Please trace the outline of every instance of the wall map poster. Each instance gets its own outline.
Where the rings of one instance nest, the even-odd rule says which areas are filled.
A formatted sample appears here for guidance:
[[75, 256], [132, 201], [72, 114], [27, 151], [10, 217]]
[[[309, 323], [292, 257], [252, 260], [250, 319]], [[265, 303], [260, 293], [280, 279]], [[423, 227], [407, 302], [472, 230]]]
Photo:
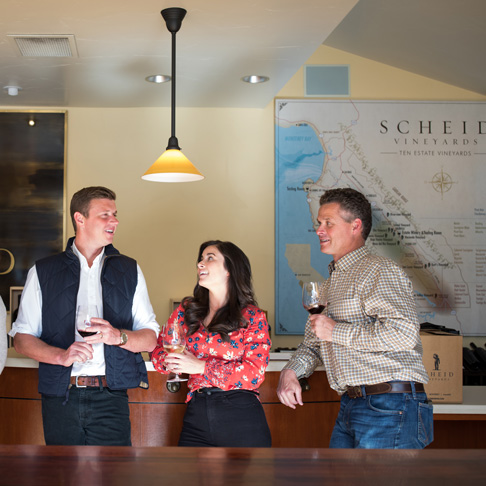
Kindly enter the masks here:
[[276, 164], [276, 334], [303, 334], [307, 314], [301, 304], [301, 282], [326, 279], [331, 256], [321, 254], [315, 230], [320, 197], [326, 189], [349, 186], [364, 193], [371, 202], [373, 210], [373, 229], [367, 243], [371, 251], [391, 258], [401, 265], [412, 280], [420, 322], [430, 322], [459, 330], [465, 335], [486, 335], [486, 103], [464, 102], [357, 101], [349, 100], [292, 100], [278, 99], [275, 104]]

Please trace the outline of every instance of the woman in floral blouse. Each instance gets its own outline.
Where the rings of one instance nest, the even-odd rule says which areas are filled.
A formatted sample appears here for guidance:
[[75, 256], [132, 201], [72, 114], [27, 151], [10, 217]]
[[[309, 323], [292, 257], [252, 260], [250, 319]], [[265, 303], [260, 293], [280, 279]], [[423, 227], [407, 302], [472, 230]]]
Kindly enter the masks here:
[[187, 405], [179, 446], [266, 447], [271, 447], [271, 438], [263, 408], [258, 397], [258, 388], [263, 381], [268, 364], [271, 344], [265, 313], [258, 308], [253, 293], [250, 263], [245, 254], [232, 242], [208, 241], [201, 245], [197, 262], [198, 280], [193, 297], [186, 297], [172, 314], [169, 320], [179, 319], [186, 333], [186, 349], [183, 354], [165, 352], [162, 343], [162, 332], [152, 356], [152, 361], [156, 370], [162, 373], [176, 372], [189, 374]]

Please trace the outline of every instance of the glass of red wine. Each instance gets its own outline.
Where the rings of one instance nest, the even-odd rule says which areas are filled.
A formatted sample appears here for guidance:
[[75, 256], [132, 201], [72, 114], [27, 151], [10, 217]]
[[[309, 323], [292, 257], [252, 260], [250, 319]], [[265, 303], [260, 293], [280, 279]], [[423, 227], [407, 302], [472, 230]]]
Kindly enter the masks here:
[[[88, 336], [96, 334], [96, 331], [92, 331], [90, 328], [91, 324], [91, 318], [99, 317], [98, 310], [96, 305], [81, 305], [77, 307], [76, 322], [76, 331], [83, 339]], [[86, 360], [86, 364], [90, 362], [90, 360]]]
[[96, 331], [90, 330], [91, 322], [91, 318], [99, 317], [98, 310], [96, 305], [81, 305], [77, 307], [76, 324], [76, 330], [82, 338], [96, 334]]
[[302, 289], [302, 300], [304, 308], [311, 314], [321, 314], [326, 307], [327, 303], [322, 293], [322, 285], [318, 282], [304, 282]]

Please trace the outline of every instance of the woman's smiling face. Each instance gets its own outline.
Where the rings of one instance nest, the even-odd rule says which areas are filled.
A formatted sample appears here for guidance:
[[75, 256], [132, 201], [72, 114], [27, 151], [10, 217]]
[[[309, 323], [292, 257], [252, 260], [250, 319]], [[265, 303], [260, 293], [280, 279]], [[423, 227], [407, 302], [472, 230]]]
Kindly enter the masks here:
[[209, 246], [205, 248], [197, 265], [198, 271], [198, 281], [199, 285], [213, 291], [219, 287], [223, 286], [226, 291], [228, 284], [229, 273], [225, 266], [225, 261], [223, 256], [216, 246]]

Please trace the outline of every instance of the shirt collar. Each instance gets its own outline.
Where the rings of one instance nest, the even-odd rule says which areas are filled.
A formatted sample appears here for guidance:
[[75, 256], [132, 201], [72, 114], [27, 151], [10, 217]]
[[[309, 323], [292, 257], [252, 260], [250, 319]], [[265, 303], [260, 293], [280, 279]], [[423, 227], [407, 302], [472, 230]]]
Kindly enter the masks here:
[[[82, 265], [84, 265], [88, 266], [87, 259], [82, 254], [76, 246], [74, 241], [73, 240], [72, 249], [74, 253], [79, 259]], [[93, 262], [93, 266], [99, 265], [100, 262], [104, 255], [105, 250], [104, 246], [103, 248], [99, 255], [95, 258]]]
[[352, 266], [359, 260], [366, 256], [369, 252], [368, 248], [364, 245], [359, 248], [350, 252], [342, 257], [336, 262], [334, 260], [330, 263], [328, 267], [330, 276], [333, 271], [338, 270], [344, 272]]

